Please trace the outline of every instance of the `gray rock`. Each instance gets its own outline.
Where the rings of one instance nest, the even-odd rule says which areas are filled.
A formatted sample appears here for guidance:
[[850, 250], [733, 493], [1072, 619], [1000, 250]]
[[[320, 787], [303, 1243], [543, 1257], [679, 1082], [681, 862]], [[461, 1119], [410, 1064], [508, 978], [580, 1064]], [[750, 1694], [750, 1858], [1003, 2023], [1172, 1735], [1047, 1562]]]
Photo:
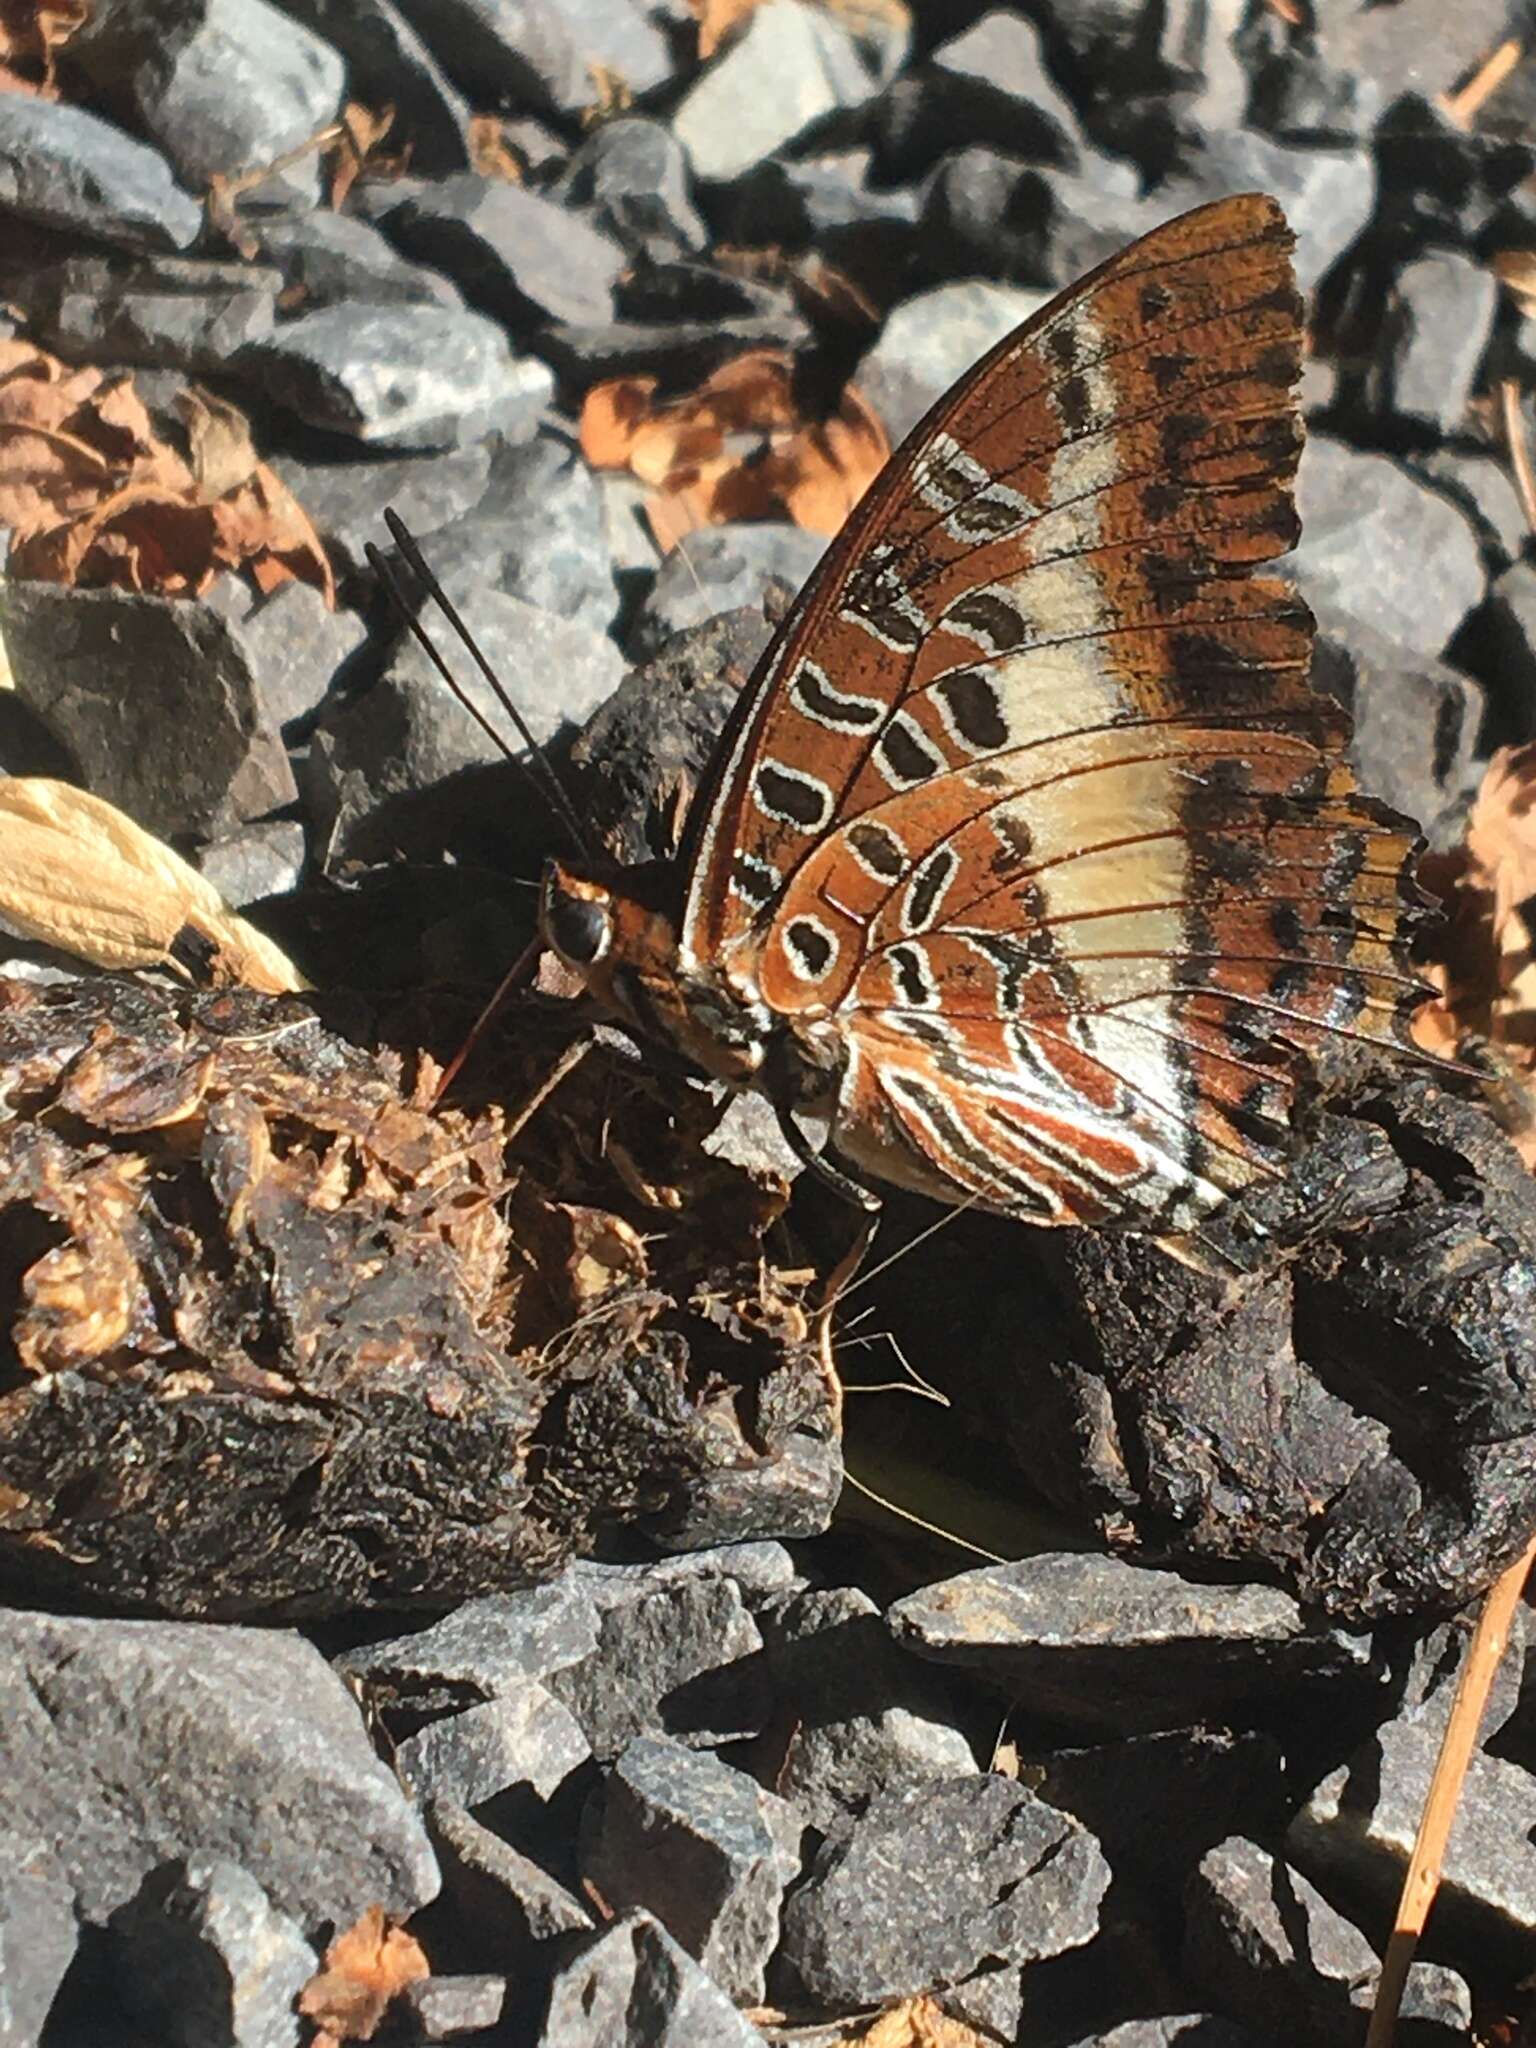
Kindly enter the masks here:
[[403, 1918], [436, 1895], [439, 1875], [427, 1836], [397, 1783], [374, 1753], [355, 1702], [311, 1645], [288, 1631], [135, 1621], [88, 1620], [12, 1611], [0, 1647], [0, 1748], [11, 1828], [44, 1846], [52, 1875], [75, 1886], [84, 1918], [99, 1923], [132, 1898], [148, 1873], [177, 1856], [231, 1860], [243, 1866], [276, 1908], [311, 1934], [327, 1922], [348, 1926], [372, 1903]]
[[374, 1693], [430, 1713], [517, 1692], [531, 1680], [542, 1680], [591, 1653], [598, 1641], [599, 1611], [589, 1592], [569, 1571], [543, 1585], [471, 1600], [423, 1631], [353, 1648], [336, 1659], [336, 1669], [346, 1677], [365, 1682]]
[[1471, 523], [1487, 569], [1495, 575], [1521, 557], [1530, 532], [1519, 495], [1507, 467], [1496, 456], [1452, 448], [1439, 448], [1420, 455], [1402, 457], [1402, 467], [1416, 480], [1454, 505]]
[[701, 529], [688, 535], [666, 554], [654, 585], [631, 630], [629, 649], [633, 659], [644, 660], [658, 651], [672, 635], [725, 612], [745, 606], [761, 608], [771, 585], [777, 581], [796, 593], [827, 549], [827, 537], [780, 522], [741, 523]]
[[938, 287], [900, 303], [890, 311], [880, 335], [860, 362], [853, 381], [881, 419], [895, 447], [925, 413], [975, 361], [1049, 301], [1049, 293], [970, 279]]
[[277, 452], [271, 464], [306, 510], [325, 543], [340, 577], [373, 579], [364, 554], [365, 544], [390, 545], [380, 514], [385, 507], [394, 508], [414, 535], [423, 539], [470, 510], [484, 493], [491, 466], [493, 443], [483, 439], [429, 456], [371, 457], [361, 453], [351, 459], [320, 462]]
[[742, 31], [688, 90], [673, 114], [672, 127], [699, 179], [727, 182], [767, 157], [817, 121], [841, 108], [861, 105], [872, 96], [876, 86], [854, 40], [830, 14], [795, 0], [772, 0], [752, 13]]
[[609, 1906], [619, 1911], [640, 1906], [654, 1915], [730, 1996], [745, 2004], [762, 2001], [766, 1963], [777, 1945], [782, 1895], [800, 1869], [798, 1842], [802, 1824], [791, 1806], [717, 1758], [669, 1741], [642, 1736], [623, 1751], [583, 1819], [580, 1853], [582, 1874]]
[[428, 2041], [445, 2041], [493, 2027], [501, 2018], [508, 1988], [506, 1978], [491, 1972], [450, 1975], [432, 1975], [407, 1985], [400, 1995], [400, 2009], [419, 2038]]
[[293, 580], [283, 585], [233, 624], [234, 635], [247, 659], [268, 724], [288, 734], [320, 706], [345, 664], [366, 644], [369, 630], [359, 614], [344, 608], [330, 609], [316, 587]]
[[[1368, 1903], [1373, 1913], [1389, 1913], [1399, 1890], [1440, 1743], [1444, 1713], [1410, 1713], [1386, 1725], [1344, 1765], [1321, 1780], [1295, 1818], [1287, 1836], [1287, 1855], [1316, 1881]], [[1536, 1782], [1525, 1770], [1499, 1756], [1475, 1753], [1462, 1786], [1435, 1907], [1435, 1927], [1450, 1953], [1474, 1958], [1527, 1955], [1536, 1926]]]
[[876, 1604], [860, 1591], [851, 1588], [800, 1593], [764, 1614], [769, 1670], [776, 1694], [794, 1723], [773, 1783], [823, 1834], [837, 1835], [882, 1791], [957, 1777], [977, 1768], [968, 1742], [945, 1714], [945, 1698], [933, 1672], [895, 1650]]
[[251, 224], [265, 259], [277, 268], [296, 306], [311, 308], [350, 301], [417, 302], [456, 307], [463, 303], [453, 283], [438, 272], [403, 258], [377, 228], [355, 215], [319, 210], [306, 213], [256, 217]]
[[[103, 96], [167, 156], [188, 188], [202, 191], [215, 176], [229, 177], [272, 164], [333, 120], [341, 104], [346, 68], [339, 53], [293, 18], [262, 0], [191, 0], [168, 13], [152, 0], [117, 0], [115, 5], [93, 11], [72, 43], [70, 61], [84, 69]], [[267, 202], [290, 194], [312, 203], [319, 190], [320, 158], [313, 151], [264, 182], [259, 190]]]
[[1484, 652], [1479, 667], [1490, 680], [1490, 694], [1497, 713], [1500, 740], [1519, 742], [1536, 735], [1536, 564], [1520, 559], [1501, 572], [1489, 587], [1487, 597], [1474, 619]]
[[649, 1913], [624, 1915], [565, 1966], [556, 1978], [538, 2048], [764, 2048], [764, 2036], [737, 2011], [728, 1996]]
[[1071, 2048], [1267, 2048], [1268, 2037], [1256, 2035], [1224, 2018], [1205, 2013], [1191, 2012], [1146, 2019], [1132, 2019], [1073, 2043]]
[[0, 96], [0, 214], [131, 249], [178, 250], [190, 247], [202, 228], [202, 211], [192, 197], [178, 187], [163, 156], [93, 114], [63, 103], [12, 91]]
[[504, 1956], [510, 1935], [526, 1946], [590, 1931], [594, 1921], [588, 1908], [537, 1863], [474, 1819], [464, 1808], [439, 1799], [428, 1811], [429, 1826], [442, 1863], [444, 1901], [476, 1953]]
[[550, 0], [397, 0], [398, 5], [442, 68], [474, 107], [506, 103], [541, 113], [576, 114], [596, 100], [596, 88], [562, 9]]
[[1360, 1642], [1309, 1629], [1294, 1599], [1277, 1588], [1257, 1585], [1206, 1585], [1095, 1553], [1046, 1553], [1006, 1565], [981, 1567], [907, 1595], [888, 1609], [888, 1620], [896, 1640], [925, 1655], [984, 1676], [1032, 1713], [1118, 1732], [1184, 1726], [1195, 1716], [1306, 1678], [1333, 1676], [1358, 1664], [1366, 1653]]
[[551, 200], [522, 186], [468, 172], [417, 186], [381, 219], [388, 238], [414, 259], [433, 266], [451, 278], [470, 303], [516, 333], [525, 334], [547, 320], [602, 323], [613, 316], [613, 286], [625, 260], [619, 243]]
[[0, 1877], [0, 2042], [0, 2048], [40, 2048], [45, 2025], [56, 1994], [74, 1958], [78, 1939], [73, 1886], [17, 1865], [9, 1836], [4, 1838], [7, 1865]]
[[940, 163], [925, 192], [921, 218], [921, 245], [928, 270], [936, 276], [975, 273], [1054, 291], [1067, 287], [1166, 216], [1160, 203], [1142, 201], [1132, 192], [1105, 191], [1103, 182], [1062, 172], [1046, 173], [987, 145], [956, 149]]
[[579, 1559], [568, 1569], [573, 1580], [603, 1612], [656, 1592], [688, 1583], [708, 1583], [725, 1580], [739, 1588], [750, 1608], [775, 1599], [804, 1584], [789, 1550], [780, 1542], [768, 1539], [733, 1542], [633, 1564], [612, 1564]]
[[1254, 66], [1247, 112], [1248, 125], [1270, 134], [1275, 140], [1293, 147], [1349, 147], [1368, 138], [1382, 107], [1382, 91], [1374, 79], [1336, 66], [1321, 47], [1287, 43]]
[[631, 97], [639, 98], [669, 80], [673, 69], [668, 41], [658, 18], [664, 11], [637, 0], [546, 0], [550, 11], [562, 20], [590, 80], [583, 108], [598, 100], [597, 74], [609, 73]]
[[1367, 625], [1421, 655], [1438, 655], [1483, 593], [1484, 576], [1477, 538], [1468, 520], [1445, 498], [1424, 488], [1415, 478], [1385, 456], [1358, 451], [1316, 433], [1308, 439], [1298, 476], [1297, 503], [1303, 526], [1301, 544], [1285, 565], [1310, 603], [1352, 611]]
[[235, 909], [296, 889], [303, 871], [306, 854], [304, 825], [295, 820], [275, 820], [253, 825], [245, 831], [198, 850], [197, 865], [200, 873], [218, 890], [225, 903]]
[[656, 373], [665, 376], [669, 384], [683, 389], [703, 382], [721, 364], [749, 350], [761, 348], [795, 351], [810, 338], [805, 319], [787, 302], [771, 312], [729, 310], [695, 320], [624, 320], [591, 324], [558, 323], [541, 332], [538, 352], [552, 367], [563, 386], [580, 393], [589, 383], [611, 377]]
[[427, 553], [433, 570], [448, 585], [493, 587], [600, 633], [609, 630], [619, 606], [603, 506], [596, 480], [579, 453], [562, 440], [541, 435], [523, 446], [498, 449], [493, 456], [485, 488], [471, 512], [433, 531]]
[[813, 244], [826, 253], [835, 249], [845, 261], [855, 260], [872, 238], [910, 228], [919, 218], [919, 200], [914, 188], [882, 188], [871, 183], [873, 152], [867, 148], [855, 148], [798, 159], [768, 158], [734, 181], [715, 208], [729, 241], [746, 246], [797, 249]]
[[[15, 581], [4, 586], [4, 629], [18, 696], [52, 734], [73, 764], [74, 778], [160, 837], [212, 837], [294, 801], [297, 793], [287, 755], [266, 716], [254, 670], [236, 627], [210, 604], [107, 589], [90, 590], [37, 581]], [[136, 732], [176, 735], [177, 744], [123, 744], [129, 711]]]
[[604, 539], [615, 577], [629, 581], [643, 575], [643, 588], [648, 589], [662, 558], [644, 511], [651, 492], [641, 480], [626, 472], [600, 472], [595, 478], [602, 512]]
[[695, 1747], [711, 1747], [760, 1733], [771, 1706], [761, 1636], [733, 1580], [686, 1578], [614, 1603], [602, 1617], [596, 1646], [588, 1656], [550, 1675], [550, 1690], [567, 1705], [599, 1759], [610, 1760], [640, 1735], [665, 1735]]
[[113, 1912], [110, 1925], [117, 1958], [116, 1981], [128, 2012], [154, 2037], [178, 2048], [203, 2048], [215, 2041], [237, 2048], [297, 2048], [301, 2028], [294, 1999], [319, 1966], [318, 1956], [291, 1917], [274, 1908], [260, 1883], [238, 1864], [227, 1859], [201, 1856], [176, 1860], [151, 1874], [135, 1896]]
[[412, 168], [419, 176], [441, 176], [469, 168], [468, 125], [470, 109], [393, 0], [284, 0], [284, 11], [304, 23], [346, 59], [349, 94], [370, 107], [395, 106], [399, 132], [409, 136]]
[[501, 328], [479, 314], [456, 308], [398, 303], [337, 305], [308, 313], [280, 328], [268, 341], [246, 348], [230, 367], [234, 373], [259, 381], [271, 401], [307, 424], [365, 443], [402, 448], [450, 448], [482, 437], [492, 426], [519, 439], [531, 426], [553, 393], [549, 370], [532, 358], [514, 356]]
[[[1189, 1981], [1218, 2007], [1264, 2036], [1355, 2048], [1376, 1998], [1381, 1966], [1368, 1940], [1302, 1876], [1250, 1841], [1232, 1836], [1208, 1851], [1186, 1888], [1183, 1966]], [[1439, 1964], [1415, 1963], [1404, 1996], [1400, 2038], [1421, 2048], [1448, 2048], [1469, 2038], [1471, 1998], [1463, 1979]]]
[[1472, 770], [1484, 710], [1482, 692], [1475, 682], [1443, 663], [1408, 649], [1358, 620], [1333, 601], [1313, 599], [1319, 627], [1312, 669], [1312, 683], [1350, 709], [1355, 729], [1349, 754], [1364, 788], [1427, 827], [1465, 785]]
[[1385, 316], [1377, 367], [1381, 410], [1428, 422], [1444, 435], [1464, 425], [1475, 379], [1490, 337], [1500, 289], [1487, 267], [1456, 251], [1440, 250], [1424, 254], [1397, 271]]
[[[310, 793], [332, 848], [362, 857], [382, 857], [390, 850], [425, 850], [436, 830], [430, 802], [413, 816], [411, 798], [451, 803], [453, 779], [472, 767], [502, 760], [518, 739], [496, 694], [467, 660], [457, 657], [454, 673], [487, 724], [483, 726], [446, 686], [415, 638], [404, 636], [382, 674], [364, 693], [325, 709], [310, 741]], [[445, 577], [445, 585], [487, 660], [538, 741], [547, 740], [566, 723], [581, 721], [610, 695], [626, 673], [622, 655], [606, 635], [494, 589], [467, 594]]]
[[1376, 193], [1376, 171], [1369, 151], [1292, 149], [1250, 129], [1211, 130], [1198, 154], [1156, 192], [1160, 218], [1232, 193], [1261, 190], [1279, 198], [1296, 238], [1295, 265], [1299, 287], [1308, 292], [1357, 237], [1372, 215]]
[[248, 342], [264, 339], [273, 329], [282, 273], [267, 267], [162, 256], [131, 260], [79, 255], [55, 264], [31, 267], [13, 288], [36, 338], [68, 360], [166, 368], [205, 374], [222, 373], [231, 355]]
[[1079, 1824], [1003, 1777], [986, 1774], [904, 1788], [878, 1797], [844, 1836], [822, 1848], [807, 1882], [794, 1893], [785, 1907], [783, 1953], [811, 1996], [839, 2008], [913, 1995], [931, 1987], [957, 1984], [1001, 1960], [1020, 1963], [1060, 1954], [1092, 1940], [1110, 1873], [1096, 1842]]
[[926, 174], [943, 155], [961, 145], [989, 145], [1020, 161], [1071, 169], [1078, 164], [1080, 127], [1075, 111], [1045, 67], [1037, 26], [1012, 13], [995, 8], [935, 49], [928, 63], [894, 80], [871, 110], [870, 124], [882, 178], [889, 183], [910, 182]]
[[563, 206], [582, 208], [594, 226], [632, 256], [645, 255], [658, 260], [706, 248], [709, 233], [690, 196], [686, 158], [679, 140], [660, 122], [633, 115], [602, 123], [574, 154], [550, 196]]
[[396, 1768], [424, 1806], [442, 1801], [472, 1809], [515, 1785], [527, 1784], [545, 1800], [593, 1753], [575, 1715], [541, 1683], [531, 1680], [499, 1692], [494, 1698], [425, 1727], [399, 1744], [395, 1757]]
[[1505, 0], [1465, 0], [1456, 9], [1447, 9], [1435, 0], [1402, 0], [1393, 19], [1375, 9], [1331, 8], [1322, 11], [1322, 47], [1333, 63], [1372, 79], [1388, 100], [1408, 90], [1430, 96], [1444, 90], [1444, 81], [1469, 73], [1505, 33], [1509, 17]]

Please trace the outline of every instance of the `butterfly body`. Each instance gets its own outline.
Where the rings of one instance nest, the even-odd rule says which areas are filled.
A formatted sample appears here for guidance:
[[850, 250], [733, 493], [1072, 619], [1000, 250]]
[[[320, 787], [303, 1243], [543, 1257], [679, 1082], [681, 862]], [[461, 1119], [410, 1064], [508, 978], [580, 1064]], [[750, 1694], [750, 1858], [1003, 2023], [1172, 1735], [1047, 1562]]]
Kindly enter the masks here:
[[1103, 266], [986, 356], [908, 437], [822, 562], [744, 693], [697, 800], [677, 870], [601, 878], [553, 866], [543, 894], [545, 936], [607, 1006], [705, 1072], [827, 1121], [834, 1150], [862, 1176], [1043, 1223], [1126, 1222], [1177, 1232], [1257, 1177], [1284, 1170], [1290, 1108], [1309, 1053], [1328, 1035], [1394, 1040], [1420, 991], [1406, 958], [1417, 902], [1406, 823], [1359, 793], [1344, 757], [1348, 721], [1308, 686], [1312, 621], [1288, 585], [1248, 572], [1293, 544], [1301, 327], [1284, 220], [1273, 201], [1249, 194], [1177, 219]]

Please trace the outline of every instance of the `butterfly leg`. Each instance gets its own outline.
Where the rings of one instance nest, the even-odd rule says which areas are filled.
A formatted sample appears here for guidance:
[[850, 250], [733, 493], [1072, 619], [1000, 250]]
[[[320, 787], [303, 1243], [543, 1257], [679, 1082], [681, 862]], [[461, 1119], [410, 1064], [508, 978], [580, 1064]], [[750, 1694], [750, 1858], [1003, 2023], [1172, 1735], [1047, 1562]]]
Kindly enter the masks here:
[[840, 1169], [811, 1145], [793, 1117], [781, 1116], [780, 1126], [788, 1143], [803, 1165], [861, 1215], [859, 1225], [852, 1242], [828, 1275], [816, 1321], [818, 1351], [835, 1427], [841, 1435], [844, 1392], [832, 1353], [832, 1319], [840, 1297], [861, 1266], [874, 1239], [883, 1209], [882, 1197]]

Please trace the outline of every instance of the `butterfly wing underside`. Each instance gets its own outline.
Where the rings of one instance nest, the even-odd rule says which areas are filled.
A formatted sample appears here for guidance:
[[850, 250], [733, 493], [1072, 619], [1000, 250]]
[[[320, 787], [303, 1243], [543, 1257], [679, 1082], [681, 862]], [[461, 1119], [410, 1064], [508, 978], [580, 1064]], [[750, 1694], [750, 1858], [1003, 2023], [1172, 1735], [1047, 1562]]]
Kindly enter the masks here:
[[1359, 793], [1344, 758], [1348, 721], [1308, 686], [1312, 619], [1287, 584], [1248, 572], [1294, 544], [1301, 317], [1284, 217], [1273, 200], [1250, 194], [1198, 209], [1126, 249], [993, 350], [912, 433], [825, 558], [746, 693], [701, 806], [680, 948], [685, 969], [707, 966], [787, 1020], [837, 1029], [847, 1062], [833, 1133], [844, 1156], [883, 1179], [1051, 1223], [1122, 1217], [1179, 1229], [1283, 1159], [1300, 1055], [1331, 1033], [1395, 1040], [1419, 991], [1404, 951], [1416, 900], [1405, 822]]

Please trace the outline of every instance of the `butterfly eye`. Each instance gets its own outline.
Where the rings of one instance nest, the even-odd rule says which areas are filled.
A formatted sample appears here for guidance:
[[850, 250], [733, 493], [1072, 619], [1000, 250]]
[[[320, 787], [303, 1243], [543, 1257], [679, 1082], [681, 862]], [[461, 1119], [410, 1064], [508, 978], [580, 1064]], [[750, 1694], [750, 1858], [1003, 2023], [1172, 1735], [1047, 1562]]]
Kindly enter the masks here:
[[570, 966], [580, 968], [592, 966], [606, 953], [611, 937], [611, 924], [607, 904], [567, 892], [556, 886], [549, 886], [544, 893], [542, 922], [548, 942]]

